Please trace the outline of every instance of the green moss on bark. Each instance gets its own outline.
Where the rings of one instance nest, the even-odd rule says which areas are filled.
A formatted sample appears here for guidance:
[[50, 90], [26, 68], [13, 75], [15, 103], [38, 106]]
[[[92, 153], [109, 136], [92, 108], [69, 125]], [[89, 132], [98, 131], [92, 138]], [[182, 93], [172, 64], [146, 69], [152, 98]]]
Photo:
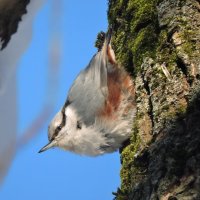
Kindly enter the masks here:
[[153, 0], [149, 1], [143, 0], [124, 0], [118, 1], [110, 1], [109, 6], [108, 19], [109, 17], [109, 24], [112, 24], [114, 32], [112, 41], [117, 58], [120, 62], [129, 72], [133, 74], [133, 69], [135, 75], [140, 68], [144, 56], [154, 57], [155, 53], [158, 43], [158, 27], [157, 14], [156, 7], [158, 0]]
[[[144, 0], [110, 0], [109, 3], [108, 19], [110, 24], [113, 26], [113, 36], [112, 41], [113, 45], [116, 55], [117, 60], [132, 74], [136, 76], [139, 71], [140, 71], [142, 62], [144, 57], [150, 57], [157, 60], [160, 63], [165, 62], [167, 59], [169, 70], [173, 70], [177, 60], [177, 55], [176, 51], [173, 51], [173, 47], [168, 40], [172, 32], [169, 31], [168, 33], [166, 29], [160, 29], [158, 24], [157, 9], [157, 5], [163, 0], [152, 0], [148, 1]], [[181, 36], [183, 38], [184, 42], [183, 46], [186, 52], [191, 54], [194, 49], [194, 44], [187, 38], [191, 38], [190, 34], [193, 34], [189, 27], [188, 29], [185, 29], [185, 34]], [[178, 23], [185, 27], [185, 22], [184, 18], [180, 18]], [[185, 0], [182, 0], [181, 3], [185, 3]], [[178, 30], [181, 27], [177, 27]]]
[[[193, 59], [199, 56], [193, 52], [198, 49], [197, 41], [198, 35], [194, 23], [192, 28], [192, 22], [188, 20], [189, 14], [181, 7], [186, 4], [186, 0], [173, 1], [153, 0], [110, 0], [108, 14], [109, 23], [113, 28], [113, 32], [112, 43], [118, 62], [130, 72], [135, 78], [137, 110], [133, 133], [130, 144], [124, 148], [121, 154], [122, 163], [121, 176], [121, 186], [116, 199], [121, 200], [128, 199], [128, 196], [136, 183], [140, 182], [141, 169], [136, 163], [136, 155], [140, 148], [151, 143], [151, 137], [148, 135], [168, 131], [164, 129], [166, 124], [171, 125], [171, 121], [185, 114], [188, 104], [188, 95], [191, 84], [190, 77], [199, 77], [200, 72], [195, 68], [195, 64], [191, 65]], [[146, 57], [152, 59], [152, 64], [147, 62], [144, 66]], [[169, 73], [169, 77], [164, 73], [163, 64]], [[150, 140], [143, 141], [145, 136], [149, 136]], [[147, 116], [149, 125], [145, 128], [143, 122], [147, 124]], [[191, 4], [187, 4], [188, 10]]]
[[133, 134], [130, 140], [130, 145], [126, 146], [121, 154], [121, 159], [123, 163], [123, 167], [121, 170], [121, 174], [120, 172], [122, 186], [121, 189], [122, 193], [125, 194], [129, 192], [132, 184], [132, 182], [131, 178], [134, 171], [137, 171], [137, 167], [133, 165], [134, 161], [134, 157], [136, 154], [138, 150], [140, 142], [140, 138], [138, 134], [137, 133], [137, 125], [135, 124], [134, 123]]
[[[109, 24], [112, 24], [113, 30], [112, 44], [115, 51], [117, 60], [121, 63], [122, 66], [126, 68], [128, 72], [136, 76], [140, 70], [142, 62], [144, 57], [150, 57], [154, 58], [156, 54], [156, 51], [159, 45], [159, 34], [158, 27], [157, 14], [156, 7], [158, 0], [153, 0], [149, 1], [143, 0], [119, 0], [121, 1], [114, 0], [110, 0], [109, 5], [109, 9], [108, 14]], [[140, 174], [141, 169], [137, 167], [134, 163], [134, 159], [140, 145], [140, 137], [138, 131], [137, 125], [135, 122], [134, 127], [133, 134], [131, 138], [130, 145], [124, 148], [121, 154], [122, 165], [121, 174], [121, 187], [120, 192], [118, 191], [117, 200], [126, 199], [127, 195], [130, 191], [131, 187], [135, 181], [132, 174]], [[136, 179], [139, 180], [138, 176]]]

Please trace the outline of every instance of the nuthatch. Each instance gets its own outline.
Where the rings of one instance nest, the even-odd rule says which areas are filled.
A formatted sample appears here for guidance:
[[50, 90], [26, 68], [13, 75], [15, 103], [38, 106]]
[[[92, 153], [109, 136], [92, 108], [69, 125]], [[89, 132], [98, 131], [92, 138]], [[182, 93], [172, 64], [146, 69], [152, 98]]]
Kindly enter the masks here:
[[132, 124], [136, 109], [134, 104], [135, 102], [134, 86], [130, 76], [126, 73], [124, 69], [119, 66], [116, 61], [114, 52], [111, 46], [111, 31], [109, 30], [105, 37], [104, 43], [102, 49], [94, 55], [89, 64], [78, 76], [71, 87], [69, 91], [67, 99], [63, 107], [56, 115], [51, 122], [48, 129], [48, 135], [49, 143], [38, 152], [42, 152], [53, 147], [59, 147], [63, 149], [83, 155], [95, 156], [116, 151], [116, 150], [122, 146], [123, 142], [130, 137]]

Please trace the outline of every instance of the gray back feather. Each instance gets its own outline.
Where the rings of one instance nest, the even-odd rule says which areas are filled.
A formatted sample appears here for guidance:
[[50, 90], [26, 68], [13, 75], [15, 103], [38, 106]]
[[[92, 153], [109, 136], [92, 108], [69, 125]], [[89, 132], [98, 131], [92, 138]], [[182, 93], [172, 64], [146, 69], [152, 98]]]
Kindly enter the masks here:
[[70, 90], [68, 96], [68, 100], [72, 103], [69, 105], [73, 106], [81, 120], [87, 125], [92, 125], [95, 121], [95, 116], [100, 109], [103, 108], [105, 100], [106, 99], [108, 94], [107, 81], [107, 67], [108, 63], [105, 52], [104, 51], [100, 51], [94, 56], [93, 57], [86, 69], [80, 72], [80, 73], [74, 82]]

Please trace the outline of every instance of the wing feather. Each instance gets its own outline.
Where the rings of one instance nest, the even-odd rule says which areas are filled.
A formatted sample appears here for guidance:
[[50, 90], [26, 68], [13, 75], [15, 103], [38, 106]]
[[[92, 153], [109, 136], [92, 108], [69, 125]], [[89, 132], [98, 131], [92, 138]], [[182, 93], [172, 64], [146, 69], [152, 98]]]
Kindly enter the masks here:
[[104, 54], [104, 52], [100, 51], [94, 56], [85, 70], [81, 71], [71, 87], [70, 92], [69, 90], [68, 98], [74, 108], [78, 114], [81, 118], [81, 119], [86, 125], [90, 125], [94, 123], [95, 121], [95, 116], [100, 110], [104, 105], [105, 101], [107, 97], [108, 90], [107, 81], [107, 66], [108, 62]]

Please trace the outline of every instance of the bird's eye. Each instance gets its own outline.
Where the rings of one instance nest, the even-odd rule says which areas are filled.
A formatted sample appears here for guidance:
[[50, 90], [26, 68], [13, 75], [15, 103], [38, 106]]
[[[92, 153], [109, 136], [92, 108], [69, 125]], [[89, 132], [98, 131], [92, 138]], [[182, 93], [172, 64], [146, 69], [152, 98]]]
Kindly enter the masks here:
[[60, 124], [57, 128], [57, 129], [59, 132], [62, 128]]
[[82, 125], [80, 121], [77, 121], [77, 129], [81, 129], [82, 127]]

